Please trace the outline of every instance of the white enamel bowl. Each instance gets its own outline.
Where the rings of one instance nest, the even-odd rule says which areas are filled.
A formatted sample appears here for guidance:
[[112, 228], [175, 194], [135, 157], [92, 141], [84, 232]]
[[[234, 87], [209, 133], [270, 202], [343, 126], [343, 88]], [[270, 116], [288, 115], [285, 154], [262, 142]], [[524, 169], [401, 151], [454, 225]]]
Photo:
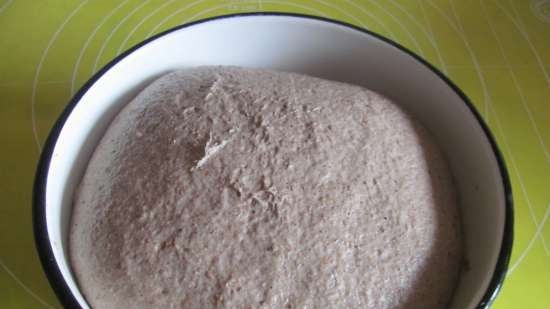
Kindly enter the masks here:
[[468, 270], [463, 272], [450, 308], [455, 309], [487, 308], [498, 292], [506, 273], [512, 245], [513, 219], [510, 185], [502, 158], [489, 131], [465, 95], [441, 73], [420, 58], [399, 45], [368, 31], [345, 24], [316, 17], [274, 13], [259, 13], [219, 17], [181, 26], [151, 38], [116, 58], [86, 83], [66, 108], [52, 130], [44, 148], [37, 172], [34, 193], [34, 225], [37, 247], [46, 273], [63, 306], [73, 308], [89, 308], [76, 283], [67, 258], [68, 221], [70, 216], [72, 195], [80, 179], [92, 152], [107, 126], [120, 109], [141, 89], [155, 78], [174, 69], [205, 65], [230, 65], [267, 68], [295, 72], [362, 85], [385, 95], [406, 108], [432, 132], [448, 158], [459, 193]]

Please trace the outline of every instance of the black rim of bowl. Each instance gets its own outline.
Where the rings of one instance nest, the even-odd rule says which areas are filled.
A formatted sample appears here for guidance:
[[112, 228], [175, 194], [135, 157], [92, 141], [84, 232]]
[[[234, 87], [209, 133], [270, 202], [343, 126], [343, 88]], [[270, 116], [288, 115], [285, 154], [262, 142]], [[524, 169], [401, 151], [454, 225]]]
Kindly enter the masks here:
[[46, 195], [47, 175], [55, 145], [61, 130], [72, 111], [89, 88], [111, 68], [124, 58], [143, 46], [169, 33], [195, 25], [221, 19], [252, 16], [281, 16], [302, 18], [322, 21], [350, 28], [376, 38], [401, 50], [428, 68], [449, 86], [461, 99], [478, 121], [491, 145], [493, 152], [498, 163], [504, 189], [505, 199], [505, 221], [502, 242], [496, 266], [488, 287], [476, 308], [481, 309], [489, 308], [501, 288], [506, 275], [511, 253], [513, 240], [513, 203], [511, 187], [508, 173], [501, 153], [490, 130], [467, 96], [447, 77], [440, 71], [421, 57], [398, 43], [371, 31], [348, 23], [322, 17], [302, 14], [275, 12], [253, 12], [224, 15], [208, 18], [177, 26], [149, 38], [134, 46], [118, 56], [107, 64], [85, 83], [67, 105], [51, 130], [45, 143], [38, 163], [33, 190], [33, 224], [36, 247], [44, 270], [52, 288], [63, 306], [67, 308], [81, 308], [64, 279], [54, 257], [53, 250], [47, 230], [46, 215]]

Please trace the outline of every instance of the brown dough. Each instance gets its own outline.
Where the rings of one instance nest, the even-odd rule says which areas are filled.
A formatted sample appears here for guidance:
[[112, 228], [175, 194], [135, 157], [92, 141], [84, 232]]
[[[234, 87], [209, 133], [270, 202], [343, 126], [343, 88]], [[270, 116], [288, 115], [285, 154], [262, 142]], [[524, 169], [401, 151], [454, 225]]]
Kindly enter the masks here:
[[109, 127], [92, 157], [75, 199], [71, 224], [70, 259], [79, 285], [92, 308], [335, 308], [418, 309], [443, 308], [450, 298], [456, 283], [461, 257], [461, 242], [457, 204], [450, 174], [442, 154], [428, 133], [400, 108], [384, 97], [360, 87], [296, 74], [228, 67], [200, 67], [169, 73], [151, 84], [124, 108]]

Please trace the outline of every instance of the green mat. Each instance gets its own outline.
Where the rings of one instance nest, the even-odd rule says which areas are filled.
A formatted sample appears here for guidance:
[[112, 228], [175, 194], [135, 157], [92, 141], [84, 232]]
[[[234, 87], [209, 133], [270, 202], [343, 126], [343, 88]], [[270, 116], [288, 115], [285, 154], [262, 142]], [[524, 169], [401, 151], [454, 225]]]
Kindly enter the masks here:
[[425, 58], [439, 68], [458, 84], [473, 101], [495, 134], [509, 167], [515, 196], [516, 220], [515, 242], [510, 271], [502, 292], [494, 305], [494, 309], [550, 309], [550, 185], [550, 0], [381, 0], [301, 0], [297, 1], [275, 0], [248, 1], [230, 0], [161, 1], [157, 0], [92, 0], [86, 1], [64, 0], [0, 0], [0, 302], [0, 308], [61, 308], [44, 276], [35, 251], [31, 223], [31, 193], [34, 171], [40, 148], [51, 126], [73, 93], [101, 66], [125, 49], [151, 35], [179, 24], [216, 15], [249, 11], [284, 11], [318, 15], [346, 21], [372, 30], [399, 42]]

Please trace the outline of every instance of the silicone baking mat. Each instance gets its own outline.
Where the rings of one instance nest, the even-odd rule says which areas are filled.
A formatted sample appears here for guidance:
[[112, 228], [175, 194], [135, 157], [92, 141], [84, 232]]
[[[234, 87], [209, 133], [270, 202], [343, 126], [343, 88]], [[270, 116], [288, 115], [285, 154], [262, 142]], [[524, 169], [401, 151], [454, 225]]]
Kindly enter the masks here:
[[34, 172], [41, 145], [54, 121], [75, 91], [95, 72], [116, 55], [145, 38], [176, 25], [216, 15], [252, 11], [274, 11], [295, 12], [322, 16], [345, 21], [375, 31], [404, 45], [437, 66], [465, 91], [493, 130], [507, 162], [513, 185], [516, 218], [515, 242], [509, 273], [502, 292], [494, 305], [494, 309], [550, 309], [550, 159], [550, 0], [331, 0], [265, 0], [257, 1], [105, 0], [76, 1], [72, 0], [0, 0], [0, 308], [61, 308], [42, 271], [35, 251], [31, 223], [31, 191]]

